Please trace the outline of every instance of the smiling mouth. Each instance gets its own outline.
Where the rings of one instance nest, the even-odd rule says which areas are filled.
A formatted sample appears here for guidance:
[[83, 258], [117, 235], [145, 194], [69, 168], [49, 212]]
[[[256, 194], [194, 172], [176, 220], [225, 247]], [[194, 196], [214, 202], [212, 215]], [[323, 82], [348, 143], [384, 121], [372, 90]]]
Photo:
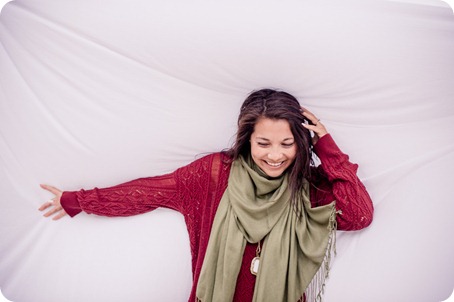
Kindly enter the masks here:
[[283, 165], [284, 161], [276, 163], [272, 163], [272, 162], [265, 161], [269, 166], [274, 167], [281, 167], [279, 166]]

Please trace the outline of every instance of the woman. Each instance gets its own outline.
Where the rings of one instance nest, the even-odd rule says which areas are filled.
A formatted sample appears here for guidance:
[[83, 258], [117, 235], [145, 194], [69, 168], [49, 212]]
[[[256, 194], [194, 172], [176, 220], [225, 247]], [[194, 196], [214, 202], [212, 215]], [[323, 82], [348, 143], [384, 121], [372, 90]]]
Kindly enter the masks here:
[[[230, 150], [206, 156], [167, 175], [139, 179], [109, 188], [63, 192], [56, 188], [46, 185], [41, 186], [55, 195], [53, 199], [39, 207], [41, 211], [49, 209], [43, 216], [59, 219], [67, 214], [73, 217], [82, 211], [105, 216], [125, 216], [139, 214], [161, 207], [173, 208], [183, 214], [189, 231], [194, 281], [189, 301], [292, 301], [313, 300], [320, 295], [329, 267], [330, 254], [334, 243], [335, 230], [360, 230], [372, 222], [373, 206], [366, 189], [356, 175], [358, 165], [348, 162], [348, 156], [341, 152], [324, 126], [313, 114], [300, 106], [296, 98], [286, 92], [269, 89], [263, 89], [251, 93], [244, 102], [238, 120], [238, 129], [236, 141]], [[320, 158], [321, 165], [314, 167], [312, 151]]]

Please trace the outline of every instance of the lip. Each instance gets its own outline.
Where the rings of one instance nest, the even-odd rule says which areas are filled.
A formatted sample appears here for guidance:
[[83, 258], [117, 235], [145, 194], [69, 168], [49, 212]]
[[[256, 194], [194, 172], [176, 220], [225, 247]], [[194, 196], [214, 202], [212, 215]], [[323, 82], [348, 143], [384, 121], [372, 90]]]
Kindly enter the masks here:
[[283, 166], [285, 162], [285, 161], [278, 162], [274, 163], [273, 162], [269, 162], [265, 160], [264, 162], [265, 162], [268, 167], [275, 168], [279, 168]]

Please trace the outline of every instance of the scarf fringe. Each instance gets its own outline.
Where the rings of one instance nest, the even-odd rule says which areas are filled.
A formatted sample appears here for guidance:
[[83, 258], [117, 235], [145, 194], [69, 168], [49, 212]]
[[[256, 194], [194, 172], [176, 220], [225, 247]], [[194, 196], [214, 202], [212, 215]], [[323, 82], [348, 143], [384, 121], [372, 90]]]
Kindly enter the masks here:
[[341, 214], [341, 211], [337, 211], [334, 205], [330, 218], [328, 226], [330, 233], [329, 231], [328, 243], [326, 249], [325, 255], [319, 270], [317, 272], [311, 282], [308, 286], [305, 292], [305, 299], [302, 299], [302, 301], [307, 302], [322, 302], [325, 289], [326, 279], [328, 279], [331, 265], [332, 256], [333, 252], [335, 257], [337, 253], [336, 248], [336, 235], [337, 227], [336, 214]]

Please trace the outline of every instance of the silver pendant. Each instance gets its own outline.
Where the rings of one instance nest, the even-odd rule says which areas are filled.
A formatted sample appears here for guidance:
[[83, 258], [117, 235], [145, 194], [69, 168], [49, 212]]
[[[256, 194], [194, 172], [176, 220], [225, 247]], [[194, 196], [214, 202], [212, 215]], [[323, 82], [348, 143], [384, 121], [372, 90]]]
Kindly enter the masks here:
[[251, 264], [250, 268], [251, 274], [256, 275], [257, 275], [259, 267], [260, 261], [260, 257], [254, 257], [252, 261], [251, 260]]

